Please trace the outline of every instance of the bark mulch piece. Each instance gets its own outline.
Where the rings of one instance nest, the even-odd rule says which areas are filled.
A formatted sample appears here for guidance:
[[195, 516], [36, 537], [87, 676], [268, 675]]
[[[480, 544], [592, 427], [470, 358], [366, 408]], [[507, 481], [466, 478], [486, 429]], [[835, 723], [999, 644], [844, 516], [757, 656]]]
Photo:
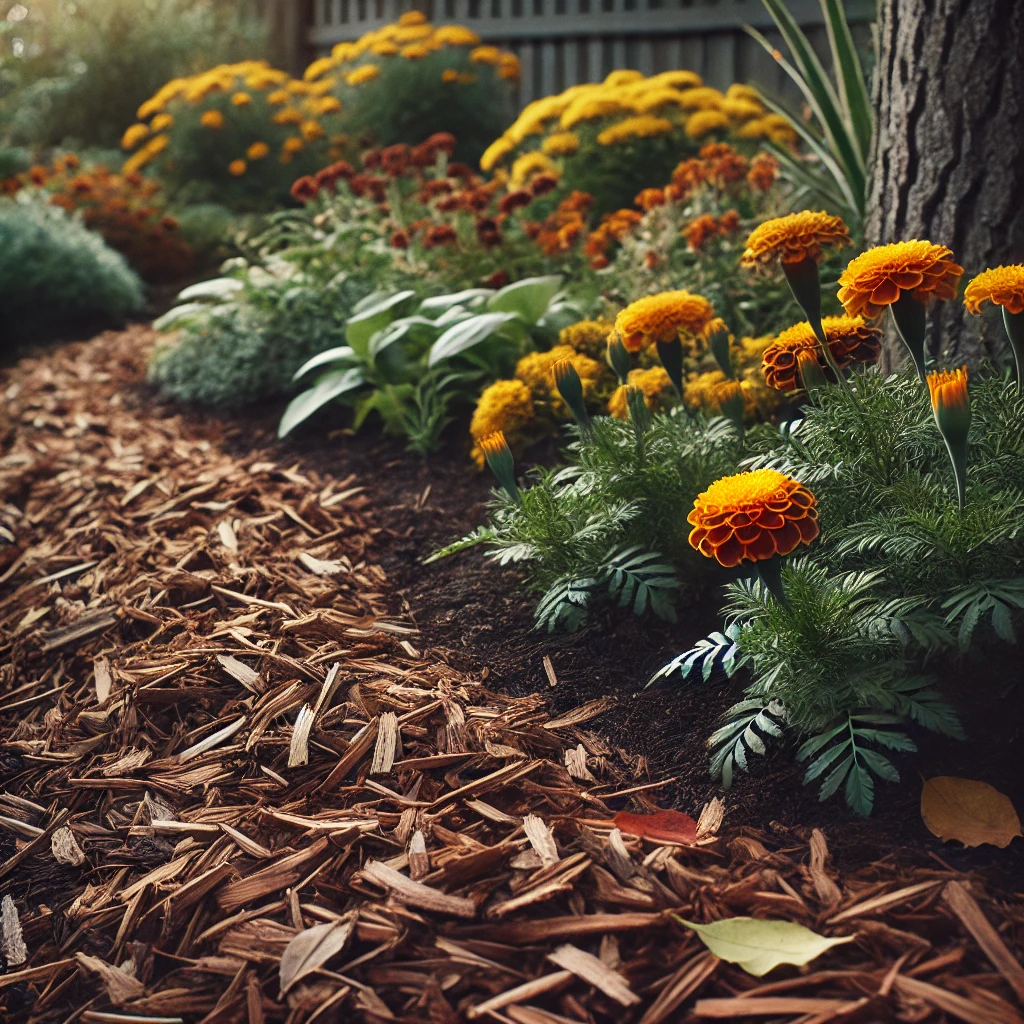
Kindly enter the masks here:
[[[487, 691], [479, 680], [419, 654], [415, 630], [385, 614], [388, 581], [370, 557], [374, 529], [356, 481], [321, 478], [275, 461], [272, 452], [234, 460], [213, 439], [190, 436], [178, 418], [151, 418], [120, 389], [140, 376], [148, 337], [137, 329], [55, 351], [8, 374], [0, 477], [0, 626], [2, 633], [0, 844], [0, 1020], [99, 1024], [474, 1020], [537, 1024], [684, 1020], [1024, 1022], [1024, 897], [990, 890], [981, 877], [883, 855], [875, 864], [840, 877], [820, 830], [721, 830], [717, 804], [704, 809], [695, 845], [674, 845], [621, 834], [611, 819], [630, 794], [641, 811], [649, 789], [641, 759], [613, 750], [583, 727], [606, 707], [601, 699], [554, 719], [539, 696], [515, 698]], [[781, 967], [762, 980], [716, 958], [673, 915], [701, 923], [744, 914], [798, 922], [829, 936], [856, 936], [804, 968]]]

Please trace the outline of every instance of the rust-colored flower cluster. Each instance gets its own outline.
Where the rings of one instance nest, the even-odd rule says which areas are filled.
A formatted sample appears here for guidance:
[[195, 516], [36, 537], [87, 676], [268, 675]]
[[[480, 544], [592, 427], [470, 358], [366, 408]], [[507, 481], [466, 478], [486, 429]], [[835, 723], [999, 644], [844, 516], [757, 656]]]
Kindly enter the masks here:
[[591, 266], [599, 269], [609, 264], [608, 252], [614, 243], [620, 241], [636, 227], [643, 215], [636, 210], [620, 209], [604, 216], [596, 229], [589, 234], [584, 245], [584, 253], [590, 258]]
[[693, 528], [689, 536], [689, 544], [701, 553], [730, 568], [745, 562], [754, 563], [789, 554], [802, 544], [808, 544], [819, 535], [815, 497], [805, 486], [773, 469], [766, 468], [722, 478], [698, 496], [687, 520]]
[[679, 163], [673, 172], [672, 180], [665, 190], [666, 199], [675, 202], [683, 202], [705, 183], [721, 190], [727, 190], [734, 187], [746, 179], [750, 171], [751, 163], [727, 143], [708, 143], [699, 150], [698, 157], [690, 158]]
[[727, 211], [721, 217], [717, 218], [710, 214], [704, 214], [691, 221], [683, 227], [682, 232], [690, 248], [695, 251], [700, 251], [711, 240], [716, 237], [727, 236], [736, 232], [740, 225], [739, 212], [733, 209]]
[[589, 211], [593, 204], [593, 197], [587, 193], [576, 190], [559, 203], [555, 210], [538, 226], [535, 236], [536, 243], [545, 256], [552, 256], [570, 251], [586, 231]]
[[[765, 350], [762, 359], [762, 368], [766, 383], [775, 390], [782, 392], [793, 392], [803, 388], [800, 363], [805, 354], [816, 360], [820, 371], [827, 376], [830, 371], [812, 327], [807, 321], [784, 330]], [[855, 363], [870, 365], [876, 363], [880, 355], [882, 331], [867, 325], [861, 317], [838, 316], [823, 318], [822, 325], [833, 361], [842, 370]]]
[[165, 213], [158, 183], [135, 172], [116, 174], [103, 165], [81, 170], [79, 158], [73, 153], [56, 159], [50, 166], [34, 165], [29, 171], [0, 183], [0, 193], [13, 194], [28, 186], [42, 188], [52, 204], [80, 215], [85, 226], [103, 236], [108, 245], [120, 252], [142, 278], [154, 284], [179, 280], [191, 272], [195, 259], [194, 250], [180, 237], [177, 220]]

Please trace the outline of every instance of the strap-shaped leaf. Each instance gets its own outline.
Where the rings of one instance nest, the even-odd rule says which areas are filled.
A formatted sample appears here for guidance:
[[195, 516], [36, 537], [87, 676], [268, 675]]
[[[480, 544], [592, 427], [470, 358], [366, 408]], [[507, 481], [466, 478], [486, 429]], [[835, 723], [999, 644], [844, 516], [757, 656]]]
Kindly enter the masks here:
[[297, 370], [292, 379], [297, 380], [304, 376], [313, 369], [337, 363], [340, 368], [346, 368], [350, 365], [358, 364], [359, 358], [350, 346], [339, 346], [321, 352], [311, 358]]
[[303, 392], [290, 402], [283, 415], [278, 428], [278, 437], [282, 438], [325, 404], [345, 393], [357, 389], [363, 384], [365, 379], [361, 367], [352, 367], [348, 369], [335, 371], [326, 375], [312, 388]]
[[820, 0], [826, 24], [839, 91], [840, 100], [866, 162], [871, 143], [873, 128], [873, 110], [864, 73], [841, 0]]
[[242, 280], [232, 277], [221, 277], [197, 283], [182, 290], [176, 297], [176, 302], [188, 302], [203, 299], [223, 300], [236, 294], [244, 288], [244, 284]]
[[445, 360], [465, 352], [492, 336], [504, 325], [517, 319], [516, 313], [507, 312], [490, 312], [475, 316], [450, 327], [439, 337], [432, 347], [428, 359], [428, 366], [433, 367]]
[[470, 288], [461, 291], [444, 295], [429, 297], [421, 302], [417, 311], [426, 316], [442, 313], [452, 307], [458, 305], [466, 306], [475, 301], [479, 302], [495, 294], [494, 289], [480, 288]]

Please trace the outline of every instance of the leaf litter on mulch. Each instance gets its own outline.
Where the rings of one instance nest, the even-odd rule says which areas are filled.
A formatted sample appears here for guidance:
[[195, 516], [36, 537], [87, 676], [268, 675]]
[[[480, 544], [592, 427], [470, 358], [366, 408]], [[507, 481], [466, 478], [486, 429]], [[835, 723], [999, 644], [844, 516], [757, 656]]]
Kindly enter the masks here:
[[[824, 835], [816, 829], [730, 829], [717, 803], [703, 809], [693, 842], [670, 842], [664, 831], [614, 827], [624, 796], [641, 815], [655, 810], [640, 764], [585, 729], [606, 707], [601, 699], [554, 718], [541, 696], [507, 697], [419, 651], [413, 626], [386, 614], [389, 581], [373, 560], [374, 524], [359, 480], [320, 477], [265, 452], [238, 459], [173, 416], [158, 418], [124, 395], [140, 378], [151, 336], [137, 328], [53, 351], [7, 372], [0, 480], [0, 621], [2, 632], [0, 847], [0, 1016], [13, 1022], [164, 1022], [493, 1021], [538, 1024], [699, 1020], [1012, 1022], [1024, 1020], [1024, 897], [993, 890], [981, 876], [905, 863], [895, 854], [841, 876], [831, 864]], [[717, 958], [676, 917], [703, 925], [740, 915], [795, 922], [831, 939], [854, 936], [803, 968], [781, 967], [761, 979]]]

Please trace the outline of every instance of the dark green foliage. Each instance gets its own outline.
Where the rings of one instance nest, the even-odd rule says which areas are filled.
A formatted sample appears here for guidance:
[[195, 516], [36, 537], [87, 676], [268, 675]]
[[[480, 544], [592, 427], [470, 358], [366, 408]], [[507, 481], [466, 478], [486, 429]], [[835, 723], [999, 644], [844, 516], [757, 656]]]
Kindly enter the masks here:
[[59, 208], [30, 201], [0, 200], [0, 336], [7, 342], [32, 331], [72, 327], [77, 330], [114, 325], [143, 305], [142, 285], [120, 254], [109, 248], [98, 234], [89, 231]]

